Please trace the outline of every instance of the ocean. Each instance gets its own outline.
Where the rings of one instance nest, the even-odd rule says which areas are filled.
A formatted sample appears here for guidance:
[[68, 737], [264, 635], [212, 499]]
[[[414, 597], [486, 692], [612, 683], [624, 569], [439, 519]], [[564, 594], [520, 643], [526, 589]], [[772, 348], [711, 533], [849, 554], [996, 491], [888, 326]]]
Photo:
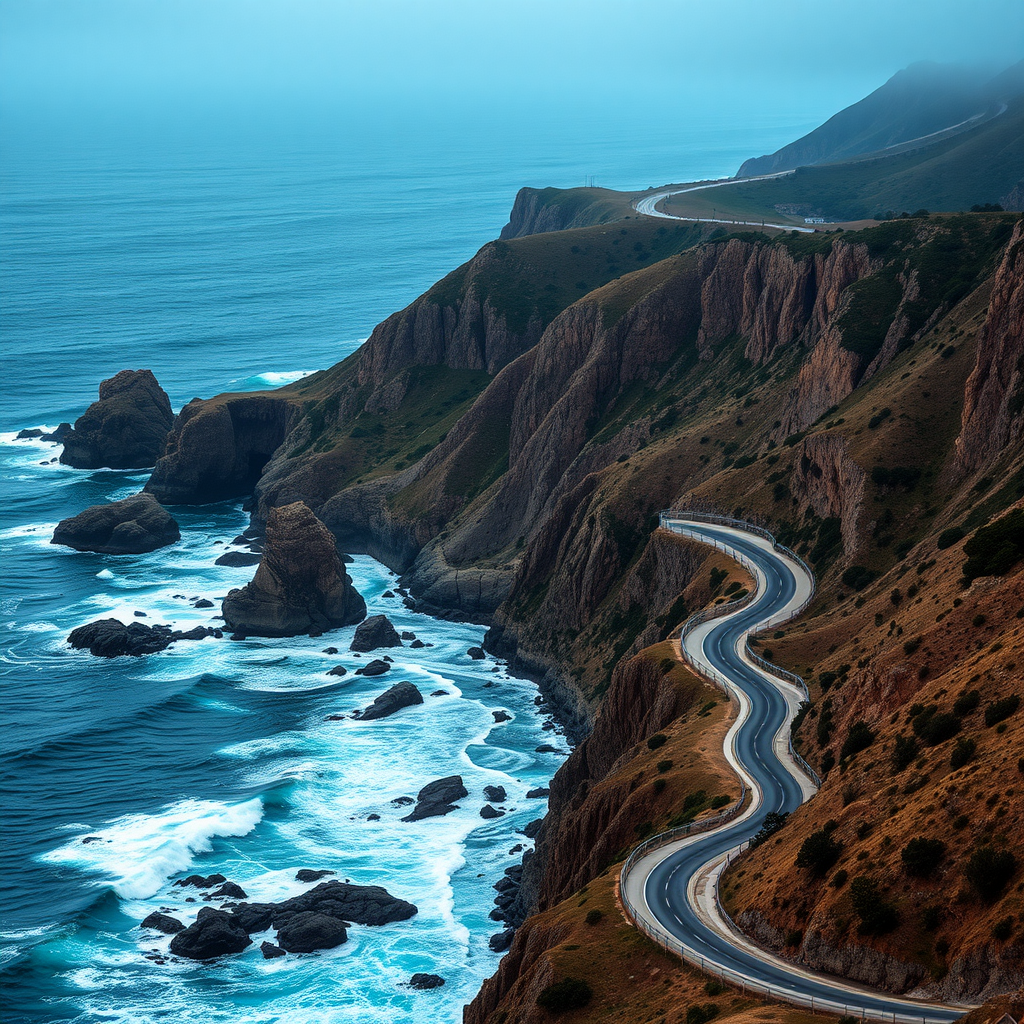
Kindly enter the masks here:
[[[178, 408], [193, 397], [279, 385], [344, 358], [384, 319], [497, 235], [521, 184], [575, 186], [591, 174], [599, 185], [629, 188], [732, 174], [745, 157], [772, 150], [811, 127], [823, 112], [809, 107], [785, 112], [770, 124], [739, 112], [727, 122], [655, 107], [615, 122], [554, 112], [542, 122], [523, 116], [360, 119], [227, 131], [198, 123], [169, 136], [115, 130], [50, 132], [30, 119], [4, 126], [0, 166], [0, 335], [3, 351], [0, 433], [3, 718], [0, 746], [4, 819], [0, 961], [5, 1022], [453, 1022], [500, 960], [488, 947], [494, 881], [532, 845], [520, 832], [546, 805], [526, 791], [546, 784], [570, 748], [526, 681], [495, 659], [470, 659], [485, 630], [415, 614], [384, 594], [396, 583], [389, 569], [362, 555], [348, 568], [369, 606], [435, 646], [397, 651], [388, 683], [407, 678], [429, 695], [423, 704], [381, 721], [327, 720], [368, 704], [387, 685], [352, 675], [351, 627], [310, 639], [183, 642], [148, 658], [99, 659], [65, 645], [71, 628], [105, 615], [187, 627], [212, 621], [192, 598], [220, 599], [254, 570], [215, 566], [215, 558], [248, 522], [239, 502], [176, 510], [182, 542], [145, 556], [101, 556], [49, 545], [55, 522], [92, 504], [125, 496], [143, 487], [147, 473], [61, 467], [53, 444], [14, 440], [17, 430], [74, 420], [94, 398], [99, 381], [124, 368], [151, 368]], [[221, 872], [261, 902], [308, 889], [294, 879], [301, 868], [327, 869], [360, 884], [378, 884], [420, 908], [411, 920], [378, 928], [354, 926], [346, 944], [332, 951], [264, 961], [257, 946], [209, 965], [163, 959], [169, 939], [138, 926], [151, 911], [165, 907], [189, 922], [200, 905], [172, 883], [186, 874]], [[452, 815], [406, 824], [396, 803], [434, 778], [459, 773], [471, 794]], [[479, 817], [488, 783], [507, 788], [507, 814], [489, 821]], [[444, 987], [417, 993], [405, 984], [415, 971], [441, 974]], [[336, 663], [350, 668], [342, 679], [327, 674]]]

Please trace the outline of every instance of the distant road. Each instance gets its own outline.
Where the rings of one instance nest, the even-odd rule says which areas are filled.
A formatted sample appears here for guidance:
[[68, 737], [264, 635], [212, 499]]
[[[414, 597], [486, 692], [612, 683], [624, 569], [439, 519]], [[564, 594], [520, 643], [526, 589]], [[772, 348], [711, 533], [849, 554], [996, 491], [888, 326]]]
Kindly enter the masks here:
[[763, 950], [733, 926], [718, 899], [719, 878], [729, 862], [759, 828], [769, 812], [792, 812], [816, 792], [816, 783], [789, 745], [790, 725], [805, 692], [800, 687], [761, 670], [745, 652], [749, 633], [794, 617], [813, 595], [813, 578], [795, 556], [739, 524], [701, 522], [682, 514], [662, 513], [661, 526], [679, 534], [720, 549], [745, 564], [756, 581], [755, 597], [730, 614], [699, 623], [681, 640], [686, 661], [727, 689], [738, 703], [739, 713], [725, 740], [725, 757], [743, 781], [750, 801], [711, 830], [694, 834], [680, 830], [650, 839], [631, 854], [622, 872], [620, 893], [635, 923], [649, 936], [697, 966], [749, 992], [824, 1011], [900, 1024], [949, 1024], [969, 1009], [904, 998], [812, 970]]
[[783, 230], [793, 230], [810, 233], [815, 230], [809, 227], [763, 221], [747, 221], [730, 219], [673, 215], [657, 209], [657, 204], [673, 196], [736, 184], [743, 184], [780, 178], [793, 174], [793, 170], [788, 170], [761, 176], [745, 178], [730, 178], [684, 188], [658, 191], [633, 201], [632, 205], [637, 213], [656, 218], [776, 228]]

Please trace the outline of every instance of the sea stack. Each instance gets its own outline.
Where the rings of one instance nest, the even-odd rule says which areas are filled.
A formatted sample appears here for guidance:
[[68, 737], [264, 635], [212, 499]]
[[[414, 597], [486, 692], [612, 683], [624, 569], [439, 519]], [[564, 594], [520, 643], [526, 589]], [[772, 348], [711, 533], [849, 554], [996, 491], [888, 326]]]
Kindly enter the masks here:
[[177, 542], [181, 538], [178, 524], [164, 508], [149, 494], [140, 493], [118, 501], [89, 507], [76, 515], [60, 521], [55, 529], [51, 543], [72, 547], [76, 550], [112, 554], [136, 554], [148, 552]]
[[223, 601], [223, 614], [227, 627], [245, 635], [279, 637], [315, 633], [360, 622], [366, 615], [365, 602], [355, 589], [338, 553], [332, 534], [303, 502], [269, 510], [263, 556], [253, 581], [243, 588], [232, 590]]
[[60, 457], [62, 463], [78, 468], [93, 469], [106, 467], [118, 469], [146, 468], [154, 465], [161, 453], [174, 419], [169, 399], [150, 370], [124, 370], [100, 383], [98, 401], [92, 403], [63, 438], [64, 449]]

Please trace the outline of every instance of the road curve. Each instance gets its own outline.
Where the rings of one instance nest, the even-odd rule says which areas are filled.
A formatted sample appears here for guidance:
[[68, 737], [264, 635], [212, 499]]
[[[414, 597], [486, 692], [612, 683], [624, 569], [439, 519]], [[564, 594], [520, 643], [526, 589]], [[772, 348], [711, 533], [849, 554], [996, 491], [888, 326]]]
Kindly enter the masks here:
[[747, 634], [795, 616], [813, 594], [813, 580], [803, 564], [768, 539], [734, 525], [716, 524], [663, 515], [662, 526], [719, 548], [744, 563], [757, 580], [756, 596], [738, 610], [684, 631], [683, 654], [700, 672], [723, 685], [739, 703], [740, 711], [726, 738], [725, 753], [751, 797], [741, 812], [711, 831], [679, 836], [671, 834], [648, 841], [631, 854], [621, 875], [621, 894], [634, 923], [661, 944], [681, 953], [687, 960], [739, 987], [804, 1006], [878, 1020], [948, 1024], [970, 1009], [896, 997], [843, 979], [812, 972], [760, 949], [736, 929], [720, 907], [717, 891], [720, 875], [730, 860], [759, 828], [768, 812], [791, 812], [816, 792], [816, 785], [798, 761], [789, 744], [790, 723], [803, 694], [797, 686], [761, 670], [745, 653]]
[[744, 184], [783, 177], [795, 173], [791, 170], [741, 179], [729, 178], [684, 188], [663, 190], [651, 193], [633, 201], [632, 206], [637, 213], [656, 218], [740, 225], [748, 225], [798, 231], [807, 233], [814, 232], [813, 228], [787, 224], [704, 217], [699, 218], [673, 215], [657, 209], [658, 203], [672, 196], [726, 186], [732, 184]]

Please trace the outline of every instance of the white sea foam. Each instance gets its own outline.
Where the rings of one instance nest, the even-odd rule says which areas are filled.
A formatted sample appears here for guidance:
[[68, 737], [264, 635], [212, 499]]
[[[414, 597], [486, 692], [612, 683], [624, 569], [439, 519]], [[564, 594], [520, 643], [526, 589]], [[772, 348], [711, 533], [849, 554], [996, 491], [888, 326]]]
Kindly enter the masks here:
[[[43, 855], [43, 861], [74, 866], [102, 873], [120, 896], [135, 899], [148, 897], [156, 893], [170, 876], [188, 869], [196, 854], [212, 851], [212, 839], [219, 836], [244, 836], [254, 829], [263, 816], [263, 800], [256, 798], [234, 806], [212, 801], [183, 800], [154, 815], [126, 815], [89, 834]], [[93, 836], [98, 837], [88, 842], [82, 840]]]

